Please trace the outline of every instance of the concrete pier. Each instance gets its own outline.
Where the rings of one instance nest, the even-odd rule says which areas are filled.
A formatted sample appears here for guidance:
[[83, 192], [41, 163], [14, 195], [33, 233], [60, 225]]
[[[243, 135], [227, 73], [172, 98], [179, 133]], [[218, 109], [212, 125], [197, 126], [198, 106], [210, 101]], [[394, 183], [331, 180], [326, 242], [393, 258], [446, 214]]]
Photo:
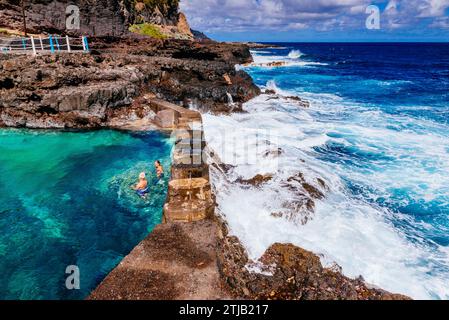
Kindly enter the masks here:
[[153, 119], [148, 119], [160, 129], [171, 132], [175, 139], [175, 145], [166, 201], [163, 210], [163, 223], [159, 225], [139, 244], [122, 261], [99, 285], [88, 298], [92, 300], [117, 300], [202, 299], [228, 299], [232, 298], [221, 282], [218, 266], [216, 250], [218, 242], [219, 227], [213, 219], [215, 204], [209, 180], [209, 168], [203, 157], [203, 152], [206, 145], [204, 141], [201, 114], [155, 98], [147, 97], [146, 102], [154, 113]]
[[212, 195], [209, 180], [209, 168], [203, 156], [205, 145], [201, 114], [196, 111], [183, 108], [171, 103], [155, 98], [146, 99], [155, 114], [154, 122], [162, 129], [171, 131], [176, 140], [173, 152], [173, 160], [167, 198], [166, 202], [164, 206], [163, 222], [189, 222], [202, 220], [212, 216], [214, 211], [215, 206]]

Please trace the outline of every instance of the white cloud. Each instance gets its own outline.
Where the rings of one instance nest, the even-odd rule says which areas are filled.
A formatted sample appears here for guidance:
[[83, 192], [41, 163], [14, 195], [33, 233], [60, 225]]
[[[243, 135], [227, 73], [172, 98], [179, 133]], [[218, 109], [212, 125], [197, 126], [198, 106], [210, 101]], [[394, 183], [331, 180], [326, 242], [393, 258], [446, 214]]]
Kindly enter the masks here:
[[421, 11], [420, 16], [423, 17], [439, 17], [444, 16], [445, 11], [449, 6], [449, 0], [426, 0], [420, 6]]
[[302, 23], [289, 23], [286, 28], [288, 30], [296, 30], [303, 29], [307, 27], [307, 25]]
[[434, 28], [445, 29], [449, 29], [449, 17], [439, 17], [433, 21], [430, 25], [430, 27]]
[[[273, 30], [278, 31], [304, 29], [322, 30], [363, 28], [366, 17], [365, 8], [374, 1], [370, 0], [181, 0], [181, 10], [186, 13], [193, 28], [207, 32], [222, 31], [232, 32]], [[445, 12], [449, 7], [449, 0], [385, 0], [386, 9], [381, 14], [381, 22], [382, 28], [389, 28], [393, 29], [414, 26], [423, 19], [432, 19], [429, 23], [435, 27], [439, 25], [443, 28], [445, 21]]]

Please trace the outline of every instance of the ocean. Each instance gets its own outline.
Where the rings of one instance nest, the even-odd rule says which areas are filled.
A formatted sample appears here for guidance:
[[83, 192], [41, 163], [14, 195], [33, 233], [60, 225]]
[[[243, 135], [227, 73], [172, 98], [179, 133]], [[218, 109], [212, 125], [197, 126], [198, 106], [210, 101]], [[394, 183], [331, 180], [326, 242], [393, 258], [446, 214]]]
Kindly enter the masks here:
[[[269, 246], [275, 242], [292, 243], [319, 254], [324, 265], [329, 266], [336, 262], [347, 276], [355, 278], [361, 275], [367, 282], [393, 292], [424, 299], [449, 299], [449, 44], [413, 43], [345, 43], [277, 43], [281, 47], [252, 50], [255, 64], [237, 67], [246, 70], [260, 88], [274, 90], [278, 96], [262, 95], [243, 105], [245, 112], [224, 116], [204, 114], [205, 134], [209, 144], [224, 162], [236, 166], [229, 173], [213, 170], [212, 179], [218, 192], [217, 199], [220, 212], [226, 217], [232, 233], [239, 237], [253, 259], [258, 259]], [[306, 224], [273, 214], [293, 207], [298, 194], [285, 187], [285, 180], [298, 173], [325, 193], [325, 198], [316, 202], [315, 212]], [[239, 177], [250, 178], [257, 174], [272, 174], [274, 179], [259, 187], [250, 187], [234, 182]], [[310, 108], [299, 107], [289, 96], [297, 96], [310, 102]], [[267, 67], [274, 60], [285, 64], [279, 67]], [[272, 150], [281, 150], [276, 157], [266, 157]], [[316, 182], [318, 178], [325, 182], [326, 188], [321, 188]], [[246, 161], [250, 152], [258, 161]]]
[[[165, 201], [168, 176], [158, 184], [152, 164], [158, 159], [169, 169], [172, 143], [166, 136], [156, 132], [131, 132], [107, 130], [80, 132], [14, 129], [0, 129], [0, 299], [84, 299], [125, 256], [161, 221], [163, 205]], [[141, 171], [147, 172], [151, 191], [146, 200], [140, 199], [130, 187], [136, 180]], [[79, 268], [80, 289], [67, 290], [66, 280], [72, 273], [66, 274], [66, 268], [73, 265]]]

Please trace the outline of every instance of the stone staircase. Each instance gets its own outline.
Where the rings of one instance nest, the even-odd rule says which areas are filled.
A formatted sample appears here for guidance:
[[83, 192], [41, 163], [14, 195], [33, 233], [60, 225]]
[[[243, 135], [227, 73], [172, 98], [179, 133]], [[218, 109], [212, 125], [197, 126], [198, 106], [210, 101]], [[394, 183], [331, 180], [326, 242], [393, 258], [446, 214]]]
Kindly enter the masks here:
[[171, 130], [175, 138], [175, 145], [173, 153], [173, 160], [167, 198], [164, 208], [163, 222], [190, 222], [205, 219], [213, 215], [215, 204], [213, 198], [209, 181], [209, 169], [207, 164], [203, 158], [204, 149], [206, 146], [202, 124], [201, 113], [183, 108], [165, 101], [153, 98], [149, 100], [150, 107], [154, 111], [156, 115], [154, 119], [155, 124], [163, 129]]

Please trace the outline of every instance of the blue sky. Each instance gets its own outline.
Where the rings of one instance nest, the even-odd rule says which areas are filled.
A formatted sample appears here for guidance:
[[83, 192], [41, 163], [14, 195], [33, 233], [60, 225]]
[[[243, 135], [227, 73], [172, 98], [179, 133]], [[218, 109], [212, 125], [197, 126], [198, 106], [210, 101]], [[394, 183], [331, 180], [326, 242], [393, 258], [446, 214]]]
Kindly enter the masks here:
[[[225, 41], [326, 41], [449, 41], [449, 0], [383, 0], [379, 1], [359, 0], [181, 0], [181, 9], [187, 16], [192, 28], [202, 31], [214, 39]], [[379, 29], [368, 29], [365, 24], [370, 15], [366, 8], [371, 5], [379, 7]]]

